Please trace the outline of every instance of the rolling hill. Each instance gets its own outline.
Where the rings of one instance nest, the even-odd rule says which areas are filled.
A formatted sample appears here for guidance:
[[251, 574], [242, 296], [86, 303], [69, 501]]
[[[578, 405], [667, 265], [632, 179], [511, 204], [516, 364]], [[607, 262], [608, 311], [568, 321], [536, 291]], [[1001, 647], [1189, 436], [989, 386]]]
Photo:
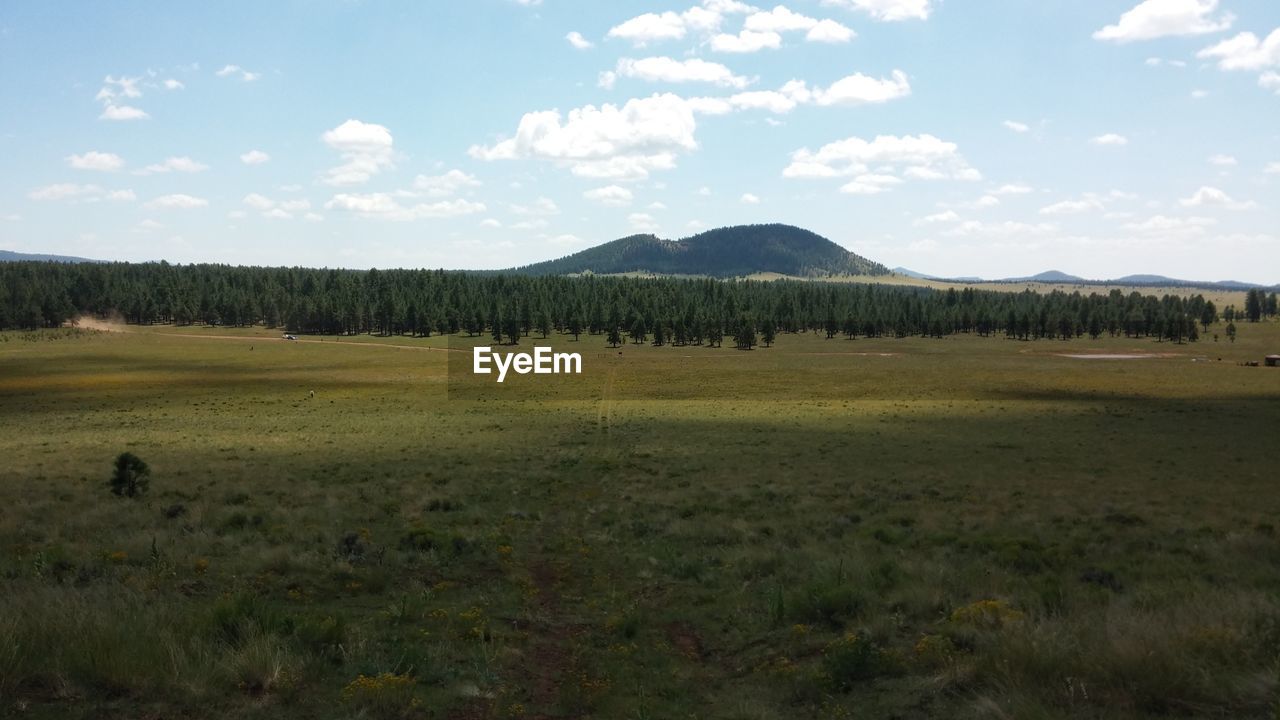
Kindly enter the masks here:
[[649, 234], [635, 235], [616, 240], [558, 259], [512, 269], [508, 272], [533, 275], [602, 274], [641, 272], [669, 275], [692, 275], [724, 278], [745, 276], [757, 273], [773, 273], [802, 277], [821, 277], [851, 275], [887, 275], [890, 271], [885, 266], [862, 257], [813, 232], [788, 225], [769, 224], [736, 226], [714, 229], [677, 241], [665, 240]]
[[75, 263], [96, 262], [100, 261], [77, 257], [60, 255], [23, 253], [5, 250], [0, 250], [0, 262], [14, 262], [31, 261], [54, 262]]

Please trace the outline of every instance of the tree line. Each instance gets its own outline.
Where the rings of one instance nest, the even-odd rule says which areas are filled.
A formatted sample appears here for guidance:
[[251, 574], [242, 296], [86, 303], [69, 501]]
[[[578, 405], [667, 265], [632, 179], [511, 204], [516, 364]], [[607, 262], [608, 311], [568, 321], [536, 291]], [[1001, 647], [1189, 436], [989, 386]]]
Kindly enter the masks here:
[[829, 338], [944, 336], [963, 333], [1031, 340], [1110, 336], [1146, 337], [1177, 342], [1194, 341], [1220, 319], [1228, 321], [1227, 335], [1234, 336], [1234, 321], [1256, 322], [1277, 314], [1277, 295], [1251, 289], [1244, 308], [1219, 310], [1201, 295], [1160, 297], [1116, 290], [1103, 294], [1008, 292], [782, 280], [774, 281], [483, 274], [436, 270], [352, 270], [167, 264], [17, 262], [0, 264], [0, 329], [56, 327], [78, 315], [119, 316], [129, 323], [271, 327], [302, 334], [412, 336], [464, 333], [513, 344], [530, 335], [564, 334], [598, 336], [611, 345], [646, 342], [658, 345], [721, 345], [727, 338], [740, 348], [772, 344], [779, 334], [813, 332]]

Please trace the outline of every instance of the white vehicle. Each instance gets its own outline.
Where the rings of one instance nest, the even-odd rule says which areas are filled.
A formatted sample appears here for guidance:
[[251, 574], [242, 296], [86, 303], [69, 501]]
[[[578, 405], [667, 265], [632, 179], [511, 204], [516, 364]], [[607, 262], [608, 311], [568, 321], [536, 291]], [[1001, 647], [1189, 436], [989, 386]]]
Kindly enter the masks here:
[[293, 341], [297, 340], [296, 336], [289, 334], [284, 334], [283, 339], [291, 341]]

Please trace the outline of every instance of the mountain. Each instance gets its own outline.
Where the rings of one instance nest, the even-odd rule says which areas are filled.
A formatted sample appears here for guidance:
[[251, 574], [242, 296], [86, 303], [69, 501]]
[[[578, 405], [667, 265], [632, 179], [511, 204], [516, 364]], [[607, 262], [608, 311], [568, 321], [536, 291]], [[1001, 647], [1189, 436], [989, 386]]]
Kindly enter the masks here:
[[677, 241], [665, 240], [649, 234], [629, 236], [558, 259], [513, 269], [509, 272], [533, 275], [561, 275], [587, 273], [606, 274], [641, 272], [669, 275], [692, 275], [724, 278], [766, 273], [805, 277], [821, 277], [845, 275], [886, 275], [890, 272], [885, 266], [852, 253], [833, 242], [808, 230], [781, 224], [724, 227], [711, 230]]
[[891, 269], [893, 273], [917, 279], [923, 279], [930, 280], [937, 279], [935, 277], [914, 271], [904, 267], [899, 266]]
[[1056, 283], [1078, 283], [1089, 282], [1083, 278], [1065, 273], [1060, 271], [1051, 270], [1027, 277], [1002, 279], [998, 282], [1033, 282]]
[[101, 262], [100, 261], [77, 257], [69, 256], [46, 254], [36, 254], [22, 253], [4, 250], [0, 250], [0, 262], [41, 261], [51, 262], [74, 263]]

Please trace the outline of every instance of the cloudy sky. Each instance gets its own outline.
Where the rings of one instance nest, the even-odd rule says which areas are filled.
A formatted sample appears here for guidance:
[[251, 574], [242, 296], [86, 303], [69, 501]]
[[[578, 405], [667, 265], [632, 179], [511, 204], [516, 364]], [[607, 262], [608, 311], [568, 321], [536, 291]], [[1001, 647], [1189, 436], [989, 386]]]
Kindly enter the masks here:
[[496, 268], [556, 257], [639, 231], [675, 238], [729, 223], [782, 222], [805, 226], [873, 259], [930, 273], [998, 277], [1058, 269], [1094, 278], [1146, 272], [1197, 278], [1280, 282], [1280, 8], [1276, 0], [796, 0], [755, 6], [732, 0], [649, 2], [575, 0], [148, 2], [6, 3], [0, 6], [0, 249], [120, 259], [364, 267]]

